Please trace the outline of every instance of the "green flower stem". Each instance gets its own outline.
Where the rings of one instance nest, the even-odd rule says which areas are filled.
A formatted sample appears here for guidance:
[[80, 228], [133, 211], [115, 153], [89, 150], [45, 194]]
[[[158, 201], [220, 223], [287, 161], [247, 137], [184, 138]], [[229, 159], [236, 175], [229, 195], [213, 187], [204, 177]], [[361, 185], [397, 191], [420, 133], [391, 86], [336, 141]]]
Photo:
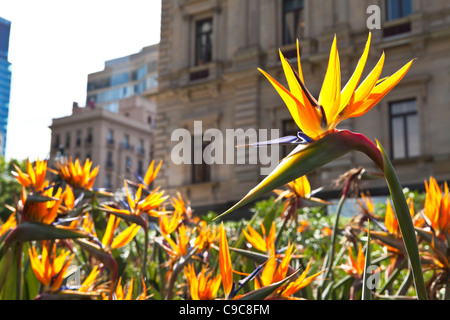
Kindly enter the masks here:
[[382, 169], [391, 195], [403, 240], [410, 262], [414, 278], [414, 282], [418, 298], [422, 300], [427, 300], [428, 298], [422, 271], [418, 246], [413, 223], [411, 218], [409, 209], [401, 186], [396, 173], [389, 159], [385, 153], [382, 146], [377, 142], [383, 158], [383, 165]]
[[329, 251], [327, 256], [326, 263], [326, 269], [324, 279], [318, 289], [318, 297], [322, 295], [321, 291], [325, 282], [327, 278], [333, 279], [333, 271], [332, 273], [334, 258], [335, 250], [339, 221], [343, 205], [348, 196], [350, 188], [352, 181], [360, 174], [360, 170], [352, 175], [348, 178], [345, 185], [340, 199], [337, 206], [336, 217], [333, 229], [331, 242]]
[[143, 280], [145, 283], [146, 279], [146, 270], [148, 251], [148, 232], [149, 232], [148, 228], [144, 228], [144, 247], [143, 258], [141, 274], [142, 281], [140, 281], [139, 283], [140, 283], [139, 287], [140, 291], [143, 289], [142, 286], [142, 282]]
[[23, 277], [22, 270], [22, 258], [23, 252], [22, 254], [23, 248], [23, 243], [19, 242], [16, 247], [17, 251], [17, 275], [16, 290], [17, 300], [22, 300], [22, 275]]
[[408, 260], [407, 259], [403, 259], [399, 264], [393, 271], [390, 276], [384, 284], [383, 287], [381, 287], [378, 293], [380, 295], [381, 295], [392, 285], [399, 275], [400, 273], [407, 265]]
[[370, 220], [367, 221], [368, 227], [367, 244], [365, 258], [365, 262], [363, 275], [362, 294], [362, 299], [365, 300], [372, 300], [372, 293], [371, 288], [368, 287], [368, 281], [370, 276], [367, 272], [368, 268], [371, 264], [371, 256], [370, 235]]
[[347, 196], [346, 193], [343, 193], [339, 201], [337, 208], [336, 217], [333, 229], [331, 242], [326, 261], [326, 270], [323, 279], [324, 279], [321, 283], [318, 289], [317, 297], [323, 299], [322, 293], [322, 289], [326, 281], [330, 278], [330, 281], [333, 277], [332, 269], [334, 257], [336, 241], [337, 238], [338, 224], [343, 205]]
[[389, 158], [381, 145], [377, 140], [377, 147], [364, 136], [359, 134], [352, 134], [349, 139], [349, 143], [353, 143], [356, 150], [363, 152], [373, 160], [377, 164], [384, 174], [393, 202], [396, 216], [398, 221], [402, 236], [403, 241], [410, 261], [417, 295], [419, 300], [427, 300], [428, 298], [422, 271], [418, 246], [414, 226], [411, 218], [410, 213], [400, 182]]

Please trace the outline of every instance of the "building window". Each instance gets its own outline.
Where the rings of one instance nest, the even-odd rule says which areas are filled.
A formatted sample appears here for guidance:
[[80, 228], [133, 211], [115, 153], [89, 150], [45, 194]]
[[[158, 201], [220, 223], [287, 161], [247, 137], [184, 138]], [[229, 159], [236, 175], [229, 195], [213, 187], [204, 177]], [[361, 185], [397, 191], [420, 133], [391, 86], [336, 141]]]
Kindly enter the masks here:
[[143, 139], [139, 139], [138, 144], [138, 150], [137, 150], [139, 155], [143, 155], [145, 151], [144, 148], [144, 141]]
[[109, 151], [107, 152], [106, 167], [109, 168], [113, 168], [113, 155], [111, 151]]
[[144, 175], [144, 171], [143, 162], [142, 160], [138, 160], [137, 169], [137, 173], [139, 176], [143, 176]]
[[86, 159], [84, 160], [92, 160], [92, 156], [91, 151], [87, 151], [86, 155]]
[[77, 147], [81, 146], [82, 138], [82, 134], [81, 130], [77, 130], [76, 135], [76, 145]]
[[[208, 182], [210, 181], [211, 173], [211, 165], [209, 165], [203, 161], [203, 156], [201, 163], [197, 164], [195, 163], [194, 158], [195, 152], [194, 143], [193, 143], [192, 148], [192, 183], [197, 183]], [[201, 154], [203, 155], [205, 149], [208, 144], [209, 143], [203, 143], [202, 146]], [[192, 139], [192, 141], [196, 140]]]
[[411, 14], [412, 14], [412, 0], [386, 0], [386, 20], [389, 21], [405, 17]]
[[105, 177], [105, 188], [111, 188], [112, 186], [111, 179], [111, 175], [109, 174], [108, 173]]
[[391, 143], [391, 154], [394, 159], [402, 159], [416, 157], [420, 155], [419, 136], [419, 128], [416, 99], [412, 99], [410, 100], [399, 101], [390, 104]]
[[131, 170], [132, 165], [132, 161], [130, 157], [128, 156], [127, 155], [126, 160], [125, 171], [128, 172], [132, 171]]
[[[412, 14], [412, 0], [386, 0], [386, 21], [394, 21], [398, 19], [403, 18], [411, 14]], [[394, 23], [393, 25], [389, 25], [383, 28], [383, 36], [387, 37], [409, 33], [411, 30], [411, 21], [406, 21], [400, 20], [400, 23]]]
[[107, 144], [110, 145], [114, 144], [114, 131], [112, 129], [108, 129], [107, 134]]
[[70, 148], [71, 142], [71, 136], [70, 132], [67, 132], [66, 135], [65, 147], [68, 148]]
[[125, 149], [129, 149], [130, 145], [129, 144], [129, 135], [127, 134], [125, 134], [123, 140], [123, 148]]
[[301, 20], [301, 15], [303, 10], [304, 2], [303, 0], [284, 0], [283, 3], [283, 45], [287, 45], [290, 44], [295, 43], [296, 39], [300, 36]]
[[93, 142], [93, 129], [90, 127], [89, 126], [86, 140], [87, 145], [88, 144], [89, 144]]
[[196, 22], [195, 31], [196, 32], [195, 37], [195, 65], [202, 65], [208, 63], [212, 61], [212, 18], [202, 20]]

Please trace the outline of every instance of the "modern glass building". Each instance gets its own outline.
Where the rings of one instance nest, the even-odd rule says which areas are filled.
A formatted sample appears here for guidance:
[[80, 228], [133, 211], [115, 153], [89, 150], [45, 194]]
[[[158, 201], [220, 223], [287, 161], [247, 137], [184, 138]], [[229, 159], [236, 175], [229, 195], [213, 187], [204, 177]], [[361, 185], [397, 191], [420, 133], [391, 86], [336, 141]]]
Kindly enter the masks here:
[[88, 75], [87, 94], [87, 105], [100, 107], [116, 113], [118, 112], [119, 102], [122, 99], [128, 98], [135, 95], [142, 95], [145, 91], [155, 91], [158, 85], [157, 74], [158, 48], [158, 44], [145, 47], [139, 52], [128, 56], [106, 61], [104, 70], [94, 73]]
[[8, 61], [9, 40], [10, 34], [10, 29], [11, 23], [7, 20], [0, 17], [0, 155], [5, 155], [6, 139], [8, 118], [9, 108], [10, 94], [11, 78], [11, 65]]

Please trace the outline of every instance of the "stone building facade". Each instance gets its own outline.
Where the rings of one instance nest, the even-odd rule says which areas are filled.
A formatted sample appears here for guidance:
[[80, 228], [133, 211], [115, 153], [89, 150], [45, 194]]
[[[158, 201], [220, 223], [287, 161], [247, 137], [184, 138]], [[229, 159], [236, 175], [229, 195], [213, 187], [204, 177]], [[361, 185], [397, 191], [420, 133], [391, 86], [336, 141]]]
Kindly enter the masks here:
[[[279, 48], [295, 65], [296, 61], [296, 38], [300, 41], [301, 59], [306, 85], [314, 96], [318, 97], [328, 62], [329, 51], [335, 34], [340, 57], [342, 85], [350, 78], [362, 52], [370, 30], [372, 34], [372, 43], [363, 78], [373, 68], [383, 52], [386, 56], [382, 77], [393, 73], [413, 58], [417, 58], [407, 75], [379, 104], [362, 117], [347, 120], [338, 127], [362, 133], [372, 139], [378, 139], [391, 157], [403, 186], [423, 187], [423, 181], [432, 175], [440, 181], [450, 180], [450, 131], [448, 127], [450, 116], [450, 2], [442, 0], [338, 0], [162, 0], [161, 38], [158, 65], [159, 83], [158, 92], [146, 96], [156, 99], [158, 107], [155, 146], [155, 158], [165, 161], [155, 183], [169, 190], [183, 192], [197, 208], [217, 208], [219, 204], [226, 207], [240, 199], [263, 178], [259, 164], [175, 164], [170, 155], [178, 141], [173, 141], [172, 132], [182, 127], [195, 137], [194, 121], [201, 121], [203, 133], [211, 127], [224, 132], [228, 129], [281, 129], [281, 135], [295, 132], [296, 128], [286, 106], [269, 82], [256, 68], [263, 69], [283, 84], [286, 84], [278, 53]], [[308, 175], [313, 188], [324, 186], [324, 195], [333, 196], [332, 180], [352, 168], [360, 165], [368, 170], [377, 170], [364, 154], [351, 153]], [[385, 180], [376, 180], [363, 185], [375, 193], [387, 192]], [[369, 30], [368, 18], [379, 18], [380, 29]], [[374, 5], [380, 15], [376, 16], [368, 8]]]
[[79, 107], [75, 102], [71, 115], [51, 120], [51, 148], [50, 157], [51, 161], [55, 161], [61, 151], [66, 158], [80, 159], [82, 165], [88, 157], [93, 163], [93, 167], [99, 165], [100, 169], [94, 185], [97, 188], [105, 188], [109, 190], [113, 190], [123, 187], [123, 179], [134, 179], [134, 171], [143, 177], [153, 157], [154, 133], [154, 120], [156, 116], [156, 105], [143, 97], [135, 95], [131, 97], [120, 100], [117, 113], [103, 108]]

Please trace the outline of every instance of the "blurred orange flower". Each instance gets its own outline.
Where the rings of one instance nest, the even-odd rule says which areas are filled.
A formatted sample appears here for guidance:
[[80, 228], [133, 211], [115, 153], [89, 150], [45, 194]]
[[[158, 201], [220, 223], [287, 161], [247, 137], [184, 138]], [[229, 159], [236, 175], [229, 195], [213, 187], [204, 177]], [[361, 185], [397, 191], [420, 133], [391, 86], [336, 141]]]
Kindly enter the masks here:
[[63, 250], [58, 256], [56, 252], [56, 245], [52, 243], [51, 254], [47, 247], [47, 243], [43, 242], [41, 255], [38, 255], [35, 247], [33, 246], [28, 250], [30, 259], [31, 267], [34, 273], [38, 279], [45, 287], [49, 287], [50, 291], [57, 291], [61, 286], [63, 280], [66, 275], [67, 269], [74, 255], [70, 255], [70, 252]]
[[98, 174], [99, 166], [97, 166], [91, 171], [92, 164], [92, 160], [86, 159], [86, 160], [83, 166], [81, 164], [78, 158], [73, 162], [71, 156], [68, 161], [60, 162], [56, 162], [57, 170], [51, 170], [57, 174], [63, 179], [71, 186], [75, 189], [80, 188], [88, 190], [92, 190], [97, 174]]
[[347, 264], [343, 265], [341, 265], [341, 268], [348, 274], [353, 277], [360, 278], [361, 278], [364, 272], [365, 258], [362, 246], [363, 245], [359, 244], [359, 248], [356, 260], [354, 258], [352, 249], [350, 245], [348, 247], [348, 259]]
[[13, 228], [17, 225], [17, 222], [15, 216], [15, 212], [11, 213], [6, 222], [2, 224], [0, 221], [0, 236], [1, 236], [7, 232], [9, 230]]
[[231, 292], [233, 288], [233, 275], [231, 259], [228, 244], [226, 233], [222, 222], [221, 227], [220, 234], [219, 257], [220, 270], [222, 278], [223, 290], [225, 294], [225, 298], [227, 299]]
[[48, 181], [44, 185], [46, 190], [42, 191], [42, 196], [47, 197], [48, 201], [27, 201], [28, 197], [26, 193], [22, 193], [22, 199], [21, 199], [24, 204], [22, 212], [21, 219], [25, 221], [33, 221], [40, 222], [45, 224], [49, 224], [53, 223], [56, 218], [58, 214], [59, 209], [64, 197], [62, 194], [62, 190], [63, 189], [59, 188], [54, 195], [53, 192], [54, 187], [48, 187]]
[[308, 277], [307, 277], [312, 261], [309, 261], [308, 265], [307, 266], [303, 272], [296, 280], [289, 283], [286, 287], [281, 293], [280, 295], [283, 297], [288, 298], [300, 290], [308, 285], [316, 278], [324, 272], [324, 270], [318, 272]]
[[22, 186], [31, 188], [33, 192], [41, 192], [45, 187], [45, 179], [47, 171], [47, 161], [41, 161], [38, 159], [36, 160], [34, 170], [29, 160], [27, 158], [27, 173], [22, 172], [20, 168], [14, 163], [13, 164], [16, 170], [16, 172], [13, 171], [12, 174]]
[[103, 247], [114, 249], [122, 247], [129, 243], [136, 235], [140, 228], [140, 226], [136, 224], [132, 224], [129, 226], [118, 235], [114, 238], [114, 233], [118, 226], [121, 220], [120, 218], [115, 216], [112, 213], [109, 218], [105, 232], [102, 239], [102, 243]]
[[212, 272], [210, 272], [202, 266], [201, 272], [197, 276], [193, 265], [189, 264], [185, 269], [185, 276], [187, 280], [189, 287], [192, 300], [210, 300], [214, 299], [220, 287], [221, 281], [221, 275], [220, 272], [217, 276], [213, 277]]
[[446, 181], [444, 184], [444, 190], [442, 191], [434, 177], [430, 177], [428, 184], [425, 180], [425, 185], [426, 195], [424, 207], [424, 213], [427, 219], [430, 226], [438, 237], [445, 238], [445, 234], [450, 231], [450, 202], [449, 189]]
[[256, 249], [263, 252], [269, 253], [274, 245], [276, 237], [275, 223], [273, 222], [268, 235], [266, 235], [266, 230], [263, 223], [260, 224], [262, 233], [261, 235], [254, 229], [249, 224], [248, 226], [249, 234], [243, 229], [243, 233], [249, 243]]

